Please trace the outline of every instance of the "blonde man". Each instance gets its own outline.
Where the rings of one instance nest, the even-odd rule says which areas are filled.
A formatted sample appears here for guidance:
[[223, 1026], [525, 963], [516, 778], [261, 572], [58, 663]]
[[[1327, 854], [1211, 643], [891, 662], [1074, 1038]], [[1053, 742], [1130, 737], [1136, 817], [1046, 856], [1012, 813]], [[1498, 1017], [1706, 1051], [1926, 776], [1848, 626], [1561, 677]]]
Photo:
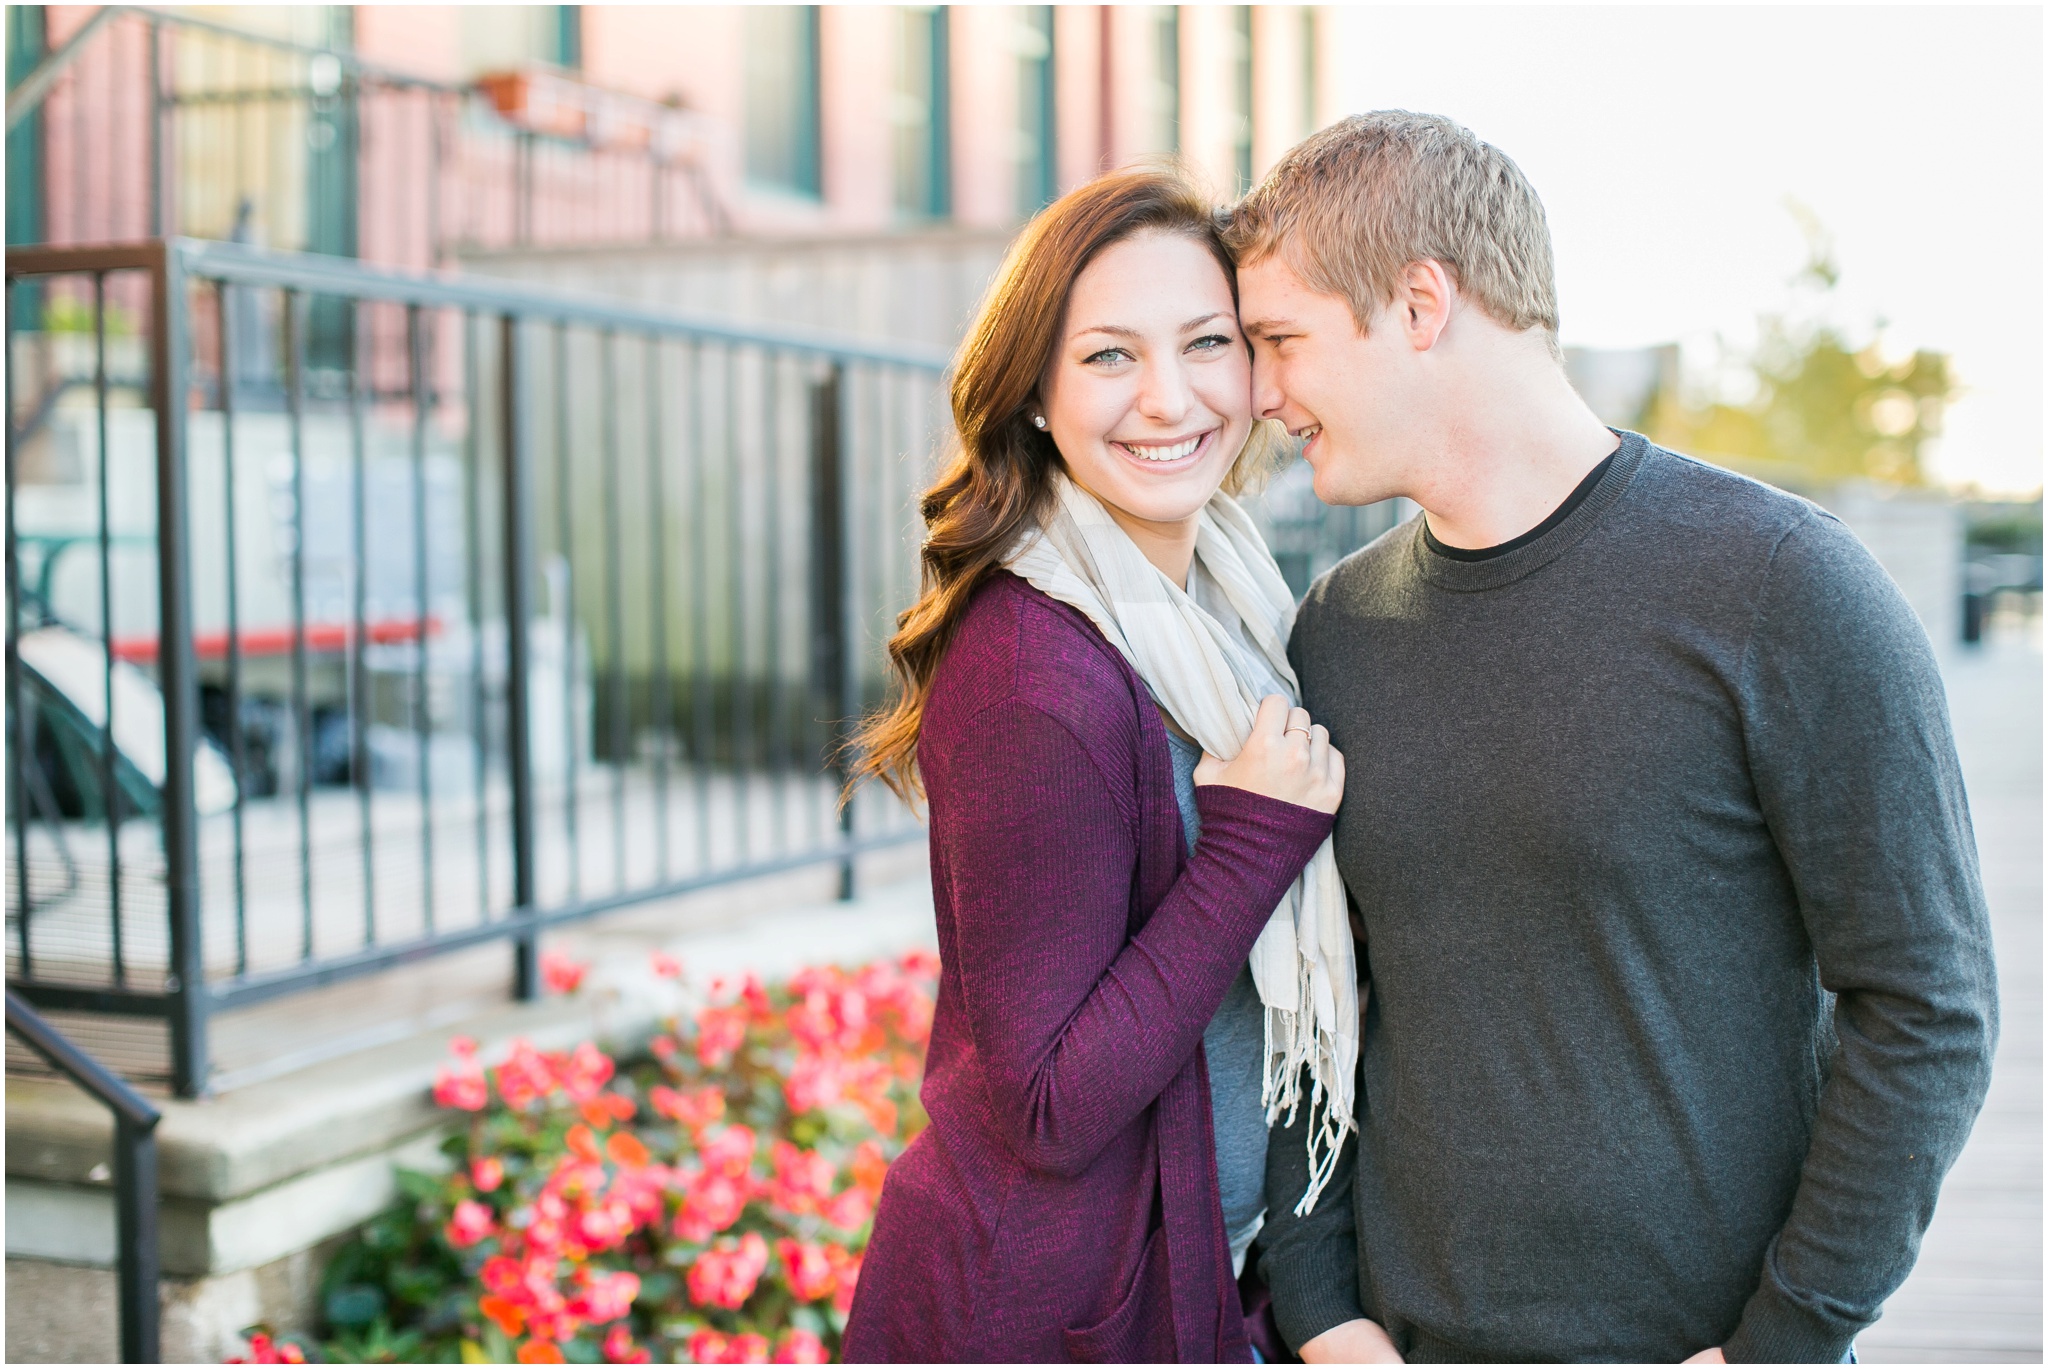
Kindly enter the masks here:
[[1309, 1359], [1842, 1362], [1910, 1267], [1942, 1180], [1982, 1104], [1997, 1027], [1991, 946], [1973, 839], [1938, 671], [1927, 639], [1897, 590], [1848, 530], [1816, 506], [1601, 425], [1561, 370], [1550, 241], [1541, 203], [1512, 160], [1446, 118], [1385, 111], [1347, 119], [1295, 148], [1232, 216], [1243, 322], [1255, 349], [1254, 410], [1304, 437], [1319, 496], [1344, 505], [1407, 496], [1423, 513], [1337, 566], [1309, 591], [1291, 643], [1305, 703], [1349, 761], [1335, 841], [1370, 977], [1356, 1141], [1315, 1210], [1297, 1217], [1304, 1146], [1273, 1138], [1263, 1264], [1282, 1334]]

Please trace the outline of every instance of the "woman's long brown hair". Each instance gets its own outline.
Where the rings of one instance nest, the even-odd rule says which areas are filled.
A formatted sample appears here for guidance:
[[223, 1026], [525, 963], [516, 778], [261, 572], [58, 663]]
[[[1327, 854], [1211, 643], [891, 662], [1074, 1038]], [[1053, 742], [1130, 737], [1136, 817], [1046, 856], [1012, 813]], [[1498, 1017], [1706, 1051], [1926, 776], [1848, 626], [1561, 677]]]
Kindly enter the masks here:
[[[956, 356], [950, 396], [958, 449], [938, 480], [923, 496], [920, 510], [929, 531], [921, 552], [922, 590], [918, 601], [900, 615], [888, 650], [897, 688], [891, 702], [865, 720], [851, 742], [857, 753], [847, 790], [878, 778], [908, 803], [922, 795], [915, 751], [934, 675], [972, 595], [1046, 506], [1060, 457], [1051, 437], [1031, 424], [1028, 409], [1057, 344], [1068, 297], [1080, 273], [1103, 249], [1145, 231], [1185, 234], [1211, 249], [1236, 293], [1234, 266], [1221, 238], [1215, 211], [1188, 175], [1168, 164], [1106, 173], [1054, 202], [1028, 223], [1010, 248]], [[1234, 493], [1268, 464], [1276, 445], [1265, 424], [1257, 424], [1225, 487]]]

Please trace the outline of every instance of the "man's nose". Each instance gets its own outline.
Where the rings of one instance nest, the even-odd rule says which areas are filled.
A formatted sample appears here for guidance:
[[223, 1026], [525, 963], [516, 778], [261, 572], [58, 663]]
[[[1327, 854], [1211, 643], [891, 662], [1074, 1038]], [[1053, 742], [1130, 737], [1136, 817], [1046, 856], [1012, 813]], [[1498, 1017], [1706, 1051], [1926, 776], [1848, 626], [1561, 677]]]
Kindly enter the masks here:
[[1278, 419], [1286, 405], [1287, 397], [1279, 381], [1277, 365], [1269, 356], [1255, 352], [1252, 360], [1251, 393], [1253, 413], [1259, 419]]

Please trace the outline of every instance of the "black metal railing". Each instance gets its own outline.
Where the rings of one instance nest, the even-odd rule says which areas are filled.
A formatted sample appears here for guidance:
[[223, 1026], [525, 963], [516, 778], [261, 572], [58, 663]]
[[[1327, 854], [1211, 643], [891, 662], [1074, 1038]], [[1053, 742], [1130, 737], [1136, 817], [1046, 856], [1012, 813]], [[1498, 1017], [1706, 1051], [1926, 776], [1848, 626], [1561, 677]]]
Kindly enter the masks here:
[[[728, 226], [726, 195], [712, 175], [726, 131], [706, 115], [584, 85], [570, 73], [542, 67], [499, 73], [475, 85], [438, 81], [362, 59], [341, 34], [306, 43], [153, 8], [112, 4], [64, 35], [8, 95], [7, 128], [29, 131], [37, 151], [35, 184], [14, 187], [34, 200], [9, 218], [33, 226], [31, 241], [55, 245], [196, 236], [351, 257], [409, 269], [439, 268], [461, 250], [504, 246], [650, 242], [720, 233]], [[527, 105], [550, 116], [544, 125], [527, 116]]]
[[857, 853], [919, 835], [915, 820], [883, 795], [865, 792], [841, 810], [839, 749], [848, 721], [883, 694], [881, 643], [917, 584], [915, 508], [944, 423], [937, 353], [742, 327], [477, 280], [377, 272], [339, 259], [172, 239], [118, 247], [8, 251], [7, 647], [10, 984], [44, 1009], [167, 1020], [169, 1079], [182, 1094], [206, 1088], [209, 1015], [498, 939], [515, 944], [518, 993], [537, 994], [539, 934], [563, 921], [804, 865], [838, 861], [847, 894]]
[[160, 1363], [159, 1326], [158, 1168], [155, 1130], [161, 1115], [146, 1099], [66, 1038], [10, 988], [6, 995], [6, 1027], [52, 1067], [75, 1082], [109, 1110], [113, 1120], [111, 1167], [116, 1201], [116, 1261], [120, 1351], [123, 1363]]

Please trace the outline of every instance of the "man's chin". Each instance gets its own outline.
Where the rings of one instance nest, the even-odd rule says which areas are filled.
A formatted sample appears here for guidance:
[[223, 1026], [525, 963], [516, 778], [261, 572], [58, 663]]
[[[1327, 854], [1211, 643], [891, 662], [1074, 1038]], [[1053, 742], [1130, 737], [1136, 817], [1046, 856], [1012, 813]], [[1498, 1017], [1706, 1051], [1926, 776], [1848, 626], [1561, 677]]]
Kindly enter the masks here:
[[1308, 462], [1313, 473], [1312, 488], [1318, 499], [1327, 505], [1338, 506], [1359, 506], [1379, 501], [1380, 496], [1361, 492], [1358, 482], [1345, 481], [1341, 458], [1334, 460], [1326, 449]]

